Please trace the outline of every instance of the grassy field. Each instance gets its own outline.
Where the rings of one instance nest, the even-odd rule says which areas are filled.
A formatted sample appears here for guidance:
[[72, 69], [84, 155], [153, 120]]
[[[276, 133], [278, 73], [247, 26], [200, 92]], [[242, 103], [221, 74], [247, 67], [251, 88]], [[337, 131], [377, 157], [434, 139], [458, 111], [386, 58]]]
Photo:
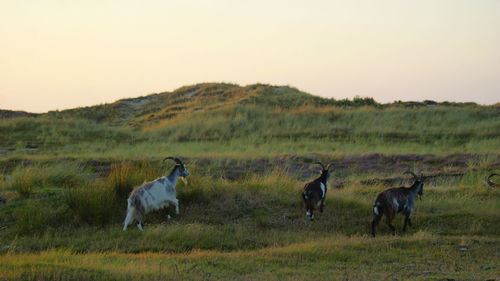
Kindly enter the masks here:
[[[402, 102], [379, 104], [369, 98], [339, 101], [312, 96], [293, 88], [264, 85], [199, 84], [174, 91], [93, 107], [43, 114], [0, 119], [0, 280], [500, 280], [500, 189], [486, 188], [483, 182], [485, 176], [500, 169], [500, 114], [497, 106], [425, 102]], [[181, 214], [167, 221], [164, 211], [147, 214], [143, 233], [132, 225], [126, 233], [121, 230], [126, 208], [126, 197], [134, 186], [168, 173], [174, 164], [161, 162], [164, 156], [177, 155], [184, 159], [191, 174], [188, 185], [178, 183], [177, 190]], [[396, 217], [396, 236], [382, 222], [376, 238], [369, 236], [373, 201], [377, 193], [391, 186], [410, 185], [410, 179], [401, 174], [408, 169], [423, 172], [426, 178], [423, 200], [417, 200], [412, 219], [414, 227], [402, 234], [403, 217]], [[320, 166], [312, 163], [317, 160], [335, 163], [323, 214], [318, 212], [315, 223], [307, 220], [300, 196], [304, 183], [318, 175]]]

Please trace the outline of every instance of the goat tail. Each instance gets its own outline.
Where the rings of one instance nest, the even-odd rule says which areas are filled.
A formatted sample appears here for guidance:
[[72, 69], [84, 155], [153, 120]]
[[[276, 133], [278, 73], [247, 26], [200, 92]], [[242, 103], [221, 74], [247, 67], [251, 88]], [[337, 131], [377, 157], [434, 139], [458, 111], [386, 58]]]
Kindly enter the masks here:
[[308, 207], [307, 200], [308, 198], [305, 191], [302, 192], [302, 197], [303, 201], [302, 202], [304, 207], [306, 208]]
[[374, 204], [373, 209], [374, 214], [378, 216], [379, 214], [380, 216], [379, 205], [380, 207], [380, 202], [378, 201], [377, 200]]
[[124, 221], [124, 224], [123, 231], [126, 231], [127, 227], [131, 224], [135, 217], [135, 212], [136, 212], [133, 200], [129, 199], [127, 199], [127, 212], [126, 217]]

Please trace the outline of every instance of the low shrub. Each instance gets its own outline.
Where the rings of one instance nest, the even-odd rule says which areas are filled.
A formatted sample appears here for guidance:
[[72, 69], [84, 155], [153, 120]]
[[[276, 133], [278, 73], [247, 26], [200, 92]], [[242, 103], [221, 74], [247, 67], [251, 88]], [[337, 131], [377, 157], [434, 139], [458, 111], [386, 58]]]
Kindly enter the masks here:
[[37, 200], [26, 200], [22, 205], [14, 211], [13, 216], [14, 216], [19, 233], [26, 234], [39, 233], [44, 231], [48, 225], [51, 217], [51, 210]]
[[88, 184], [83, 186], [69, 189], [65, 192], [64, 201], [70, 211], [75, 218], [77, 222], [92, 225], [104, 225], [114, 220], [117, 216], [117, 208], [116, 193], [112, 186], [105, 184], [92, 185]]
[[16, 191], [19, 195], [23, 197], [27, 197], [30, 195], [34, 188], [42, 186], [43, 182], [40, 171], [37, 167], [28, 167], [20, 166], [15, 169], [12, 174], [11, 188]]
[[84, 184], [86, 180], [85, 172], [80, 168], [73, 164], [64, 163], [60, 164], [57, 164], [50, 167], [46, 166], [43, 170], [43, 177], [46, 185], [57, 187], [72, 187]]
[[114, 193], [120, 197], [126, 197], [130, 192], [135, 184], [136, 180], [134, 179], [132, 167], [128, 164], [119, 164], [115, 165], [112, 165], [110, 173], [106, 181], [106, 185], [107, 185], [112, 189]]
[[162, 172], [156, 167], [146, 162], [144, 162], [138, 165], [134, 165], [129, 163], [123, 163], [112, 165], [110, 173], [106, 180], [106, 184], [115, 192], [118, 197], [122, 198], [126, 198], [135, 186], [139, 185], [146, 181], [150, 181], [158, 177]]

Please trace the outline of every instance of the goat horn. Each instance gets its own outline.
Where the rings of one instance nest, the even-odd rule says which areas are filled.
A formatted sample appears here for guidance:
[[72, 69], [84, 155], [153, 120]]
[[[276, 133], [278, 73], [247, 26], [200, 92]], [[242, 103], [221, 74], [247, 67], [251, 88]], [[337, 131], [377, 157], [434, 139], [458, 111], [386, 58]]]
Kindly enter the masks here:
[[491, 180], [490, 178], [494, 176], [499, 176], [499, 174], [493, 173], [491, 174], [487, 177], [487, 178], [486, 182], [488, 186], [492, 187], [496, 187], [500, 186], [500, 183], [496, 183]]
[[317, 164], [321, 165], [322, 169], [325, 170], [325, 167], [321, 162], [317, 161], [318, 162], [314, 162], [313, 164]]
[[492, 173], [493, 174], [489, 175], [487, 179], [490, 180], [490, 178], [494, 176], [498, 176], [500, 174]]
[[168, 157], [164, 158], [162, 162], [168, 159], [172, 159], [173, 160], [178, 164], [182, 164], [181, 160], [177, 157]]
[[417, 175], [409, 170], [406, 171], [402, 174], [411, 174], [414, 178], [416, 180], [420, 179], [419, 178]]

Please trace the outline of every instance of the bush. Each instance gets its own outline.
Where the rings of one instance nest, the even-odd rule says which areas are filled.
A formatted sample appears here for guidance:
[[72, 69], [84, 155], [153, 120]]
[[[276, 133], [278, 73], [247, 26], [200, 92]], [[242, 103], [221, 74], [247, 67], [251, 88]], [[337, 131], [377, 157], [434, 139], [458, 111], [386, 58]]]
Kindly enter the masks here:
[[[177, 185], [176, 190], [177, 194], [177, 198], [183, 205], [196, 204], [205, 204], [210, 202], [210, 192], [209, 187], [211, 184], [207, 181], [211, 181], [209, 180], [202, 181], [203, 176], [194, 173], [187, 178], [188, 185], [184, 185], [181, 180]], [[181, 188], [178, 187], [181, 185]]]
[[14, 212], [13, 215], [16, 221], [16, 224], [20, 233], [26, 234], [33, 233], [39, 233], [45, 230], [48, 225], [50, 219], [52, 215], [51, 210], [47, 208], [42, 204], [38, 201], [32, 200], [26, 200], [21, 207], [17, 208]]
[[139, 165], [134, 165], [127, 163], [123, 163], [111, 166], [110, 174], [106, 181], [106, 185], [108, 185], [116, 194], [119, 198], [126, 198], [135, 186], [139, 185], [146, 181], [150, 181], [158, 177], [161, 173], [159, 169], [150, 165], [149, 163], [145, 162]]
[[117, 165], [112, 165], [110, 173], [107, 179], [106, 184], [120, 197], [126, 197], [130, 192], [134, 186], [135, 182], [133, 175], [131, 166], [127, 164], [121, 164]]
[[40, 171], [35, 167], [26, 167], [22, 166], [17, 168], [13, 171], [12, 176], [11, 188], [17, 192], [20, 196], [24, 197], [28, 197], [31, 193], [35, 187], [39, 187], [42, 186], [43, 180]]
[[104, 225], [112, 221], [117, 215], [117, 209], [116, 194], [113, 187], [103, 184], [98, 185], [86, 185], [70, 189], [65, 192], [64, 200], [69, 209], [78, 222], [86, 223], [90, 225]]
[[44, 170], [44, 176], [45, 184], [55, 187], [72, 187], [82, 185], [86, 180], [84, 171], [77, 166], [73, 164], [73, 165], [65, 163], [61, 164], [57, 164], [51, 167], [46, 167]]

